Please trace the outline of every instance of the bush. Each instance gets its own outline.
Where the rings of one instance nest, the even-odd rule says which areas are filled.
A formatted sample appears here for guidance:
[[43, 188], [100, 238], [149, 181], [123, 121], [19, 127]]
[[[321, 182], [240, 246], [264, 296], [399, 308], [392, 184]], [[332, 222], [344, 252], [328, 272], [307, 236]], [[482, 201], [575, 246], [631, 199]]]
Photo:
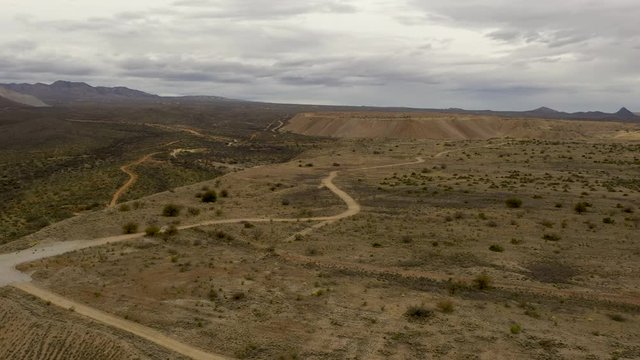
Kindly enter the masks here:
[[608, 224], [614, 224], [615, 222], [612, 218], [608, 217], [604, 218], [603, 219], [603, 223]]
[[200, 209], [192, 207], [189, 207], [188, 210], [188, 214], [192, 216], [196, 216], [200, 214]]
[[162, 215], [166, 217], [175, 217], [179, 216], [181, 209], [179, 206], [172, 204], [168, 204], [163, 208]]
[[454, 310], [454, 305], [452, 301], [448, 300], [442, 300], [437, 303], [437, 307], [441, 312], [446, 313], [452, 313]]
[[500, 245], [494, 244], [489, 247], [490, 252], [491, 251], [496, 252], [503, 252], [504, 250], [504, 248]]
[[520, 208], [522, 205], [522, 200], [521, 200], [517, 198], [510, 198], [506, 200], [505, 203], [508, 208]]
[[228, 190], [224, 189], [220, 192], [220, 196], [224, 198], [226, 198], [230, 195], [229, 194]]
[[146, 236], [152, 237], [157, 235], [160, 231], [160, 228], [157, 226], [153, 225], [146, 227], [145, 232]]
[[123, 204], [119, 206], [118, 210], [122, 212], [126, 212], [131, 210], [129, 205], [127, 204]]
[[474, 282], [476, 286], [479, 290], [485, 290], [490, 288], [492, 280], [490, 276], [485, 273], [483, 273], [479, 275], [474, 279]]
[[428, 309], [422, 305], [418, 306], [410, 306], [405, 313], [405, 316], [411, 320], [424, 320], [429, 318], [433, 316], [433, 311], [429, 309]]
[[281, 204], [285, 206], [286, 206], [290, 205], [290, 201], [287, 199], [282, 199]]
[[512, 324], [510, 328], [510, 332], [513, 334], [519, 334], [522, 330], [522, 326], [516, 323], [514, 324]]
[[562, 238], [557, 234], [544, 234], [542, 238], [545, 240], [552, 241], [558, 241]]
[[591, 206], [592, 205], [586, 202], [581, 202], [574, 205], [574, 211], [579, 214], [581, 214], [587, 211], [587, 208]]
[[137, 232], [138, 228], [138, 224], [137, 224], [133, 222], [126, 223], [128, 224], [123, 225], [123, 230], [125, 234], [132, 234]]
[[202, 196], [201, 201], [205, 203], [211, 203], [216, 202], [217, 198], [217, 195], [215, 191], [213, 190], [207, 190]]

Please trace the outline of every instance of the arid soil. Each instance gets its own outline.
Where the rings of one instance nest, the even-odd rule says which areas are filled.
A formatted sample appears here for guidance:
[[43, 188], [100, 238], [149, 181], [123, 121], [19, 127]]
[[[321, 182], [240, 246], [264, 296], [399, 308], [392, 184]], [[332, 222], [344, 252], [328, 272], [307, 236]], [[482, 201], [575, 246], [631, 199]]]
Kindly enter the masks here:
[[[334, 146], [312, 149], [290, 163], [243, 170], [214, 180], [131, 202], [128, 210], [113, 209], [84, 215], [55, 225], [24, 240], [23, 244], [96, 238], [120, 232], [124, 223], [183, 227], [177, 234], [144, 238], [95, 247], [23, 265], [19, 269], [31, 273], [36, 284], [75, 301], [152, 328], [197, 348], [238, 358], [381, 359], [429, 358], [490, 359], [536, 358], [545, 359], [640, 358], [639, 230], [638, 142], [601, 139], [576, 140], [403, 141], [362, 139], [337, 141]], [[205, 204], [195, 195], [207, 188], [229, 193], [214, 203]], [[317, 186], [327, 178], [359, 205], [359, 212], [325, 186]], [[177, 217], [162, 217], [162, 208], [172, 202], [183, 209]], [[333, 223], [318, 227], [311, 217], [324, 217]], [[251, 221], [271, 218], [298, 218], [292, 222]], [[199, 228], [189, 226], [213, 220], [220, 222]], [[224, 224], [242, 216], [250, 221]], [[348, 217], [330, 218], [351, 211]]]
[[428, 113], [334, 113], [302, 113], [293, 118], [281, 130], [306, 135], [345, 138], [389, 138], [424, 139], [474, 140], [504, 137], [558, 139], [583, 139], [587, 138], [624, 136], [628, 131], [639, 131], [638, 125], [587, 121], [574, 121], [506, 118], [502, 117]]
[[71, 309], [62, 309], [32, 297], [10, 287], [2, 287], [0, 291], [0, 358], [5, 359], [36, 360], [74, 360], [97, 359], [121, 360], [148, 359], [186, 359], [174, 353], [168, 352], [161, 347], [142, 342], [127, 333], [119, 332], [78, 315]]

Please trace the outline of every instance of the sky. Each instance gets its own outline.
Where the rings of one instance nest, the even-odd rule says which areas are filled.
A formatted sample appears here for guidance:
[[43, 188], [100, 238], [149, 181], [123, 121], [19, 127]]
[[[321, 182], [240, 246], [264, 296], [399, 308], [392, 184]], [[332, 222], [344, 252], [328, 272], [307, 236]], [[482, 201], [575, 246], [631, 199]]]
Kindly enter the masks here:
[[526, 110], [544, 106], [566, 111], [599, 110], [614, 112], [623, 106], [640, 111], [640, 0], [535, 0], [393, 0], [267, 0], [0, 0], [0, 82], [52, 82], [58, 80], [83, 81], [92, 85], [125, 86], [162, 95], [212, 95], [270, 102], [511, 110]]

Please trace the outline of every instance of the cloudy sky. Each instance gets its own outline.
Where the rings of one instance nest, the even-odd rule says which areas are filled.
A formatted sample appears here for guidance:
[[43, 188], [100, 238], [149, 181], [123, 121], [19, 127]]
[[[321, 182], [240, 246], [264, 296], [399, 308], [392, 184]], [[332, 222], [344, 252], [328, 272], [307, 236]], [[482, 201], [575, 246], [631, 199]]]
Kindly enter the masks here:
[[0, 0], [0, 82], [50, 82], [60, 79], [88, 82], [93, 85], [122, 85], [164, 95], [205, 94], [264, 101], [335, 104], [522, 110], [544, 105], [562, 110], [599, 110], [614, 111], [623, 106], [640, 111], [640, 0], [525, 0], [386, 0], [106, 0]]

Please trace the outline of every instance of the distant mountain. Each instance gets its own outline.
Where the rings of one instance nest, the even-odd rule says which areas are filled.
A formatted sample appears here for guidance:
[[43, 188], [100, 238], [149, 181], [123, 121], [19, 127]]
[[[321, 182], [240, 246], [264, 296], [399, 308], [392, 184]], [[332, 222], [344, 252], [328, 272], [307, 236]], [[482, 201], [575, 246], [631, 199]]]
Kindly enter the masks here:
[[94, 87], [83, 82], [57, 81], [49, 85], [41, 83], [33, 84], [0, 84], [0, 87], [22, 94], [29, 95], [37, 98], [48, 104], [57, 105], [90, 104], [106, 104], [136, 102], [154, 102], [160, 100], [161, 97], [125, 87]]
[[21, 93], [10, 90], [1, 86], [0, 87], [0, 98], [7, 100], [13, 103], [31, 107], [47, 107], [50, 106], [43, 102], [38, 98], [31, 95]]
[[515, 117], [540, 118], [547, 119], [593, 120], [610, 121], [635, 122], [640, 122], [640, 116], [633, 113], [624, 107], [615, 113], [606, 113], [598, 111], [586, 112], [580, 112], [570, 113], [558, 111], [547, 107], [541, 107], [536, 109], [527, 111], [503, 111], [481, 110], [473, 110], [453, 109], [441, 110], [431, 109], [428, 111], [443, 111], [449, 113], [462, 113], [480, 115], [489, 115]]

